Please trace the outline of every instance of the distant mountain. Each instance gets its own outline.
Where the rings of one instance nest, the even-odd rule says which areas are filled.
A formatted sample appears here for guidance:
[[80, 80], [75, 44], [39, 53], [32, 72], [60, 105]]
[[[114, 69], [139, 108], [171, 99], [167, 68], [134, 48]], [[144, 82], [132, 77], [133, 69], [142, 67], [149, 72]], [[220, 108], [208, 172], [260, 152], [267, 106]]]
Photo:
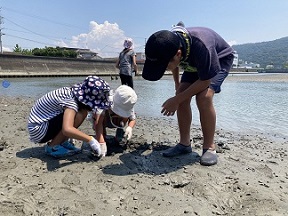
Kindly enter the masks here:
[[249, 63], [251, 62], [259, 64], [261, 68], [264, 68], [269, 64], [273, 63], [275, 69], [276, 68], [283, 68], [284, 64], [287, 63], [288, 59], [288, 37], [284, 37], [279, 39], [267, 42], [251, 43], [239, 45], [234, 45], [232, 46], [234, 50], [239, 54], [238, 58]]

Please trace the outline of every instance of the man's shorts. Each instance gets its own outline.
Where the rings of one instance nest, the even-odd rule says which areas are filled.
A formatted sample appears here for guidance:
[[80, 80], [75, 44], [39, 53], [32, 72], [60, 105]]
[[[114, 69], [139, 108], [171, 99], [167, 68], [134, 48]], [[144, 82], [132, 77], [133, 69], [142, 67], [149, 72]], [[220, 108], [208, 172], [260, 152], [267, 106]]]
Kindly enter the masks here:
[[[212, 78], [211, 77], [211, 82], [209, 88], [211, 88], [215, 93], [219, 93], [221, 90], [221, 86], [223, 82], [228, 75], [233, 63], [234, 55], [232, 54], [229, 55], [219, 60], [221, 68], [221, 70], [217, 72], [217, 75]], [[197, 72], [190, 72], [184, 71], [181, 78], [181, 83], [186, 82], [191, 83], [191, 84], [198, 80], [199, 78], [199, 77]]]

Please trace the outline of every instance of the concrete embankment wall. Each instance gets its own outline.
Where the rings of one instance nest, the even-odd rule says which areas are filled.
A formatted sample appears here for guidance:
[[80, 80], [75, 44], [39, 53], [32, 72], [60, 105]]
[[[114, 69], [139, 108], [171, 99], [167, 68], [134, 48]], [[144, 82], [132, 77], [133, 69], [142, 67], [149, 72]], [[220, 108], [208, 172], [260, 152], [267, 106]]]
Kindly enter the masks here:
[[[57, 76], [82, 76], [93, 75], [104, 76], [119, 75], [119, 70], [115, 66], [115, 61], [109, 60], [91, 60], [62, 58], [46, 57], [27, 56], [6, 54], [0, 54], [0, 77], [18, 77]], [[138, 71], [141, 72], [144, 64], [138, 64]]]
[[[108, 76], [116, 76], [119, 74], [119, 70], [115, 66], [116, 60], [93, 60], [75, 59], [63, 58], [45, 57], [27, 56], [7, 54], [0, 54], [0, 77], [36, 77], [59, 76], [85, 76], [89, 75]], [[234, 73], [257, 72], [257, 69], [232, 68], [231, 72]], [[141, 74], [143, 67], [143, 63], [137, 62], [138, 68], [138, 73]], [[165, 73], [167, 75], [171, 75], [170, 70]]]

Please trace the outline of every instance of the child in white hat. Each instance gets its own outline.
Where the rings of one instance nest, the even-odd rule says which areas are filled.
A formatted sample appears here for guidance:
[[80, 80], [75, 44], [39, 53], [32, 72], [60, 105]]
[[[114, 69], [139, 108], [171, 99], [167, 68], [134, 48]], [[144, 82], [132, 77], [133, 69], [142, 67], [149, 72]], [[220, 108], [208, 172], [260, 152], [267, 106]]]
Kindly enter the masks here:
[[120, 85], [115, 91], [115, 92], [111, 98], [112, 102], [110, 109], [106, 110], [102, 110], [98, 109], [92, 116], [93, 128], [96, 134], [96, 140], [100, 143], [101, 151], [102, 156], [105, 156], [107, 152], [107, 147], [105, 139], [106, 133], [106, 128], [117, 128], [116, 134], [121, 134], [122, 130], [125, 137], [130, 140], [132, 136], [133, 127], [135, 126], [136, 122], [136, 117], [134, 109], [134, 106], [137, 101], [137, 96], [134, 90], [130, 87], [126, 85]]

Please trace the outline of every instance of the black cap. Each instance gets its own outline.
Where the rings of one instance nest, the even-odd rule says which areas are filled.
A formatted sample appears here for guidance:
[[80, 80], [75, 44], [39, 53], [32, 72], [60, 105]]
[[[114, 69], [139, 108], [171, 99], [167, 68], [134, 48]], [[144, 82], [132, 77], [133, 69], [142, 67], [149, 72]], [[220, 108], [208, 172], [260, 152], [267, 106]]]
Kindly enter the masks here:
[[145, 48], [145, 52], [146, 58], [143, 69], [142, 76], [145, 79], [151, 81], [157, 81], [162, 77], [165, 72], [169, 62], [176, 54], [180, 46], [180, 40], [178, 36], [172, 32], [167, 30], [161, 30], [151, 35], [147, 41]]

